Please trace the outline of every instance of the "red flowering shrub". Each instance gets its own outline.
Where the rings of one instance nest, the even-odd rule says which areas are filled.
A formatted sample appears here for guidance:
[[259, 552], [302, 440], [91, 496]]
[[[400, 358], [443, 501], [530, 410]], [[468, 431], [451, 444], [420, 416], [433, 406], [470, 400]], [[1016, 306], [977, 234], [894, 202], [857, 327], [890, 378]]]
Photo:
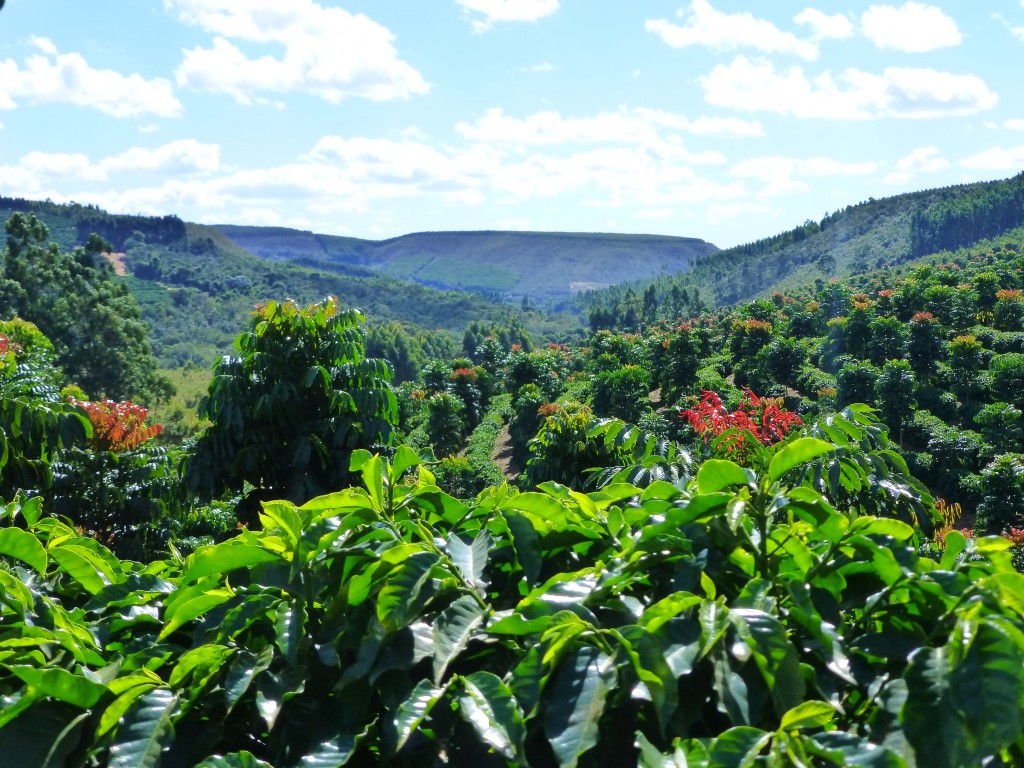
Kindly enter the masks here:
[[133, 449], [160, 434], [164, 428], [160, 425], [148, 425], [144, 422], [148, 414], [148, 410], [129, 401], [117, 402], [109, 400], [101, 401], [80, 401], [73, 398], [68, 398], [72, 404], [85, 410], [92, 425], [93, 433], [89, 443], [92, 450], [120, 452]]
[[782, 398], [759, 398], [753, 391], [745, 388], [743, 398], [738, 409], [730, 413], [716, 393], [705, 390], [696, 409], [680, 411], [680, 416], [688, 421], [695, 431], [707, 442], [730, 430], [741, 430], [728, 444], [727, 451], [732, 452], [742, 448], [744, 436], [742, 432], [750, 433], [765, 446], [780, 442], [792, 428], [802, 426], [802, 421], [797, 414], [781, 409]]

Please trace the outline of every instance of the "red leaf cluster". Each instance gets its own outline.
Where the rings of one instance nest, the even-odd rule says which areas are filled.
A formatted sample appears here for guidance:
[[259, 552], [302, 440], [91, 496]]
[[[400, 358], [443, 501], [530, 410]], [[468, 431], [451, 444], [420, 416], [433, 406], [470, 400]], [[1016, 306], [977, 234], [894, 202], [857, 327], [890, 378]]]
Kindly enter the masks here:
[[147, 425], [145, 421], [149, 411], [144, 407], [132, 404], [130, 401], [118, 402], [110, 400], [98, 401], [80, 401], [73, 398], [68, 398], [72, 404], [85, 410], [94, 431], [89, 443], [92, 450], [120, 452], [135, 448], [160, 434], [163, 430], [162, 425]]
[[[744, 394], [739, 408], [730, 413], [716, 393], [704, 390], [701, 400], [695, 409], [680, 411], [680, 416], [688, 421], [695, 431], [707, 441], [733, 429], [749, 432], [762, 444], [769, 445], [779, 442], [795, 427], [801, 426], [802, 422], [798, 415], [781, 408], [781, 398], [759, 398], [751, 389], [744, 388]], [[734, 446], [729, 447], [730, 451], [742, 445], [742, 435], [738, 435]]]

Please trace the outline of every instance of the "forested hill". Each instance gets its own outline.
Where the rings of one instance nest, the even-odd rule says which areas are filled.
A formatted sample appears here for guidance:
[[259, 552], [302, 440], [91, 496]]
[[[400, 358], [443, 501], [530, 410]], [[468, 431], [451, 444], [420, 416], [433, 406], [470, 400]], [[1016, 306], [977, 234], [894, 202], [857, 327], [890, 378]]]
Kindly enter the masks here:
[[291, 229], [224, 225], [217, 228], [247, 250], [268, 259], [297, 262], [307, 266], [334, 268], [338, 265], [364, 266], [390, 276], [432, 287], [544, 299], [562, 298], [579, 291], [685, 271], [697, 258], [718, 252], [718, 247], [697, 238], [623, 234], [489, 231], [416, 233], [381, 241], [323, 235]]
[[1024, 173], [1006, 180], [940, 188], [881, 199], [871, 199], [825, 215], [820, 221], [807, 220], [804, 224], [775, 236], [701, 256], [688, 273], [662, 278], [653, 278], [594, 292], [581, 299], [589, 309], [609, 310], [629, 298], [641, 297], [652, 284], [661, 301], [672, 295], [699, 295], [705, 305], [730, 305], [774, 292], [797, 289], [814, 283], [816, 279], [841, 278], [901, 264], [921, 257], [964, 247], [1024, 224]]
[[115, 215], [91, 206], [67, 205], [0, 197], [0, 224], [16, 212], [31, 213], [46, 225], [49, 237], [64, 253], [86, 243], [90, 233], [98, 234], [114, 246], [116, 267], [141, 307], [142, 319], [150, 325], [153, 349], [162, 365], [173, 367], [190, 361], [206, 365], [232, 348], [232, 341], [257, 303], [290, 297], [304, 304], [336, 294], [344, 305], [361, 309], [372, 323], [397, 321], [413, 330], [448, 331], [457, 339], [469, 323], [507, 323], [510, 314], [520, 315], [519, 308], [501, 305], [470, 294], [439, 290], [408, 283], [360, 266], [336, 263], [329, 272], [290, 263], [275, 263], [249, 253], [212, 227], [187, 223], [174, 216], [156, 217]]

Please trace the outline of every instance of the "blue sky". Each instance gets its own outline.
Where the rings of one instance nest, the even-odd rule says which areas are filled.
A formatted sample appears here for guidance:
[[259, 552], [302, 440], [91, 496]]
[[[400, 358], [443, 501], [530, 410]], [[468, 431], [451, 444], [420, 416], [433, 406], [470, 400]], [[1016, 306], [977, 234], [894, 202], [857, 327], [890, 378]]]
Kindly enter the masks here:
[[646, 0], [384, 0], [8, 0], [0, 16], [0, 194], [94, 204], [113, 212], [174, 214], [197, 222], [278, 225], [377, 239], [423, 230], [515, 229], [654, 233], [701, 237], [724, 247], [767, 236], [861, 200], [932, 187], [1012, 176], [1024, 169], [1024, 1], [875, 4]]

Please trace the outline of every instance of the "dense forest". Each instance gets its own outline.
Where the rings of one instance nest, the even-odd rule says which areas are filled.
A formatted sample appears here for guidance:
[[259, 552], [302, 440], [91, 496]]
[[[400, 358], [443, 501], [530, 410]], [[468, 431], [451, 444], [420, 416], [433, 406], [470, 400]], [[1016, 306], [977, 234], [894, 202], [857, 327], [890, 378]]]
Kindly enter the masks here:
[[[7, 220], [0, 293], [0, 744], [19, 766], [637, 766], [1007, 766], [1024, 764], [1024, 235], [1013, 211], [1018, 179], [870, 202], [702, 265], [687, 280], [671, 277], [589, 297], [584, 329], [559, 340], [528, 326], [529, 310], [483, 312], [443, 339], [359, 307], [347, 297], [265, 299], [238, 322], [233, 347], [207, 371], [192, 434], [155, 423], [151, 413], [172, 395], [131, 285], [140, 268], [177, 269], [183, 264], [132, 234], [122, 244], [133, 277], [117, 275], [103, 231], [72, 248], [55, 242], [31, 209]], [[820, 271], [798, 285], [737, 301], [746, 264], [785, 255], [855, 221], [862, 246], [907, 224], [900, 242], [854, 269], [840, 248], [838, 278]], [[188, 248], [202, 230], [184, 224]]]

